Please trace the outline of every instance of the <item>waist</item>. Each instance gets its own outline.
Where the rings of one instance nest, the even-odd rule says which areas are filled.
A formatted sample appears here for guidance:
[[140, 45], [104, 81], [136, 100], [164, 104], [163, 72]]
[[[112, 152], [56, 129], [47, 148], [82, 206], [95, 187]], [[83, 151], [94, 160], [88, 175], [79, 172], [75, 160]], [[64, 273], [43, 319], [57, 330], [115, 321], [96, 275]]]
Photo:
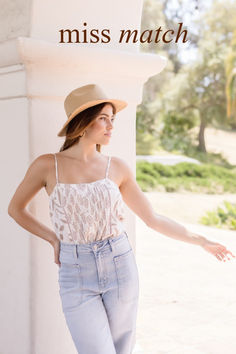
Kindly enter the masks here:
[[106, 237], [102, 240], [94, 241], [86, 243], [67, 243], [60, 241], [60, 248], [63, 249], [69, 249], [77, 247], [78, 249], [82, 250], [86, 250], [90, 249], [99, 248], [110, 242], [114, 243], [123, 238], [128, 238], [128, 235], [126, 231], [124, 229], [119, 235], [115, 236], [110, 236]]

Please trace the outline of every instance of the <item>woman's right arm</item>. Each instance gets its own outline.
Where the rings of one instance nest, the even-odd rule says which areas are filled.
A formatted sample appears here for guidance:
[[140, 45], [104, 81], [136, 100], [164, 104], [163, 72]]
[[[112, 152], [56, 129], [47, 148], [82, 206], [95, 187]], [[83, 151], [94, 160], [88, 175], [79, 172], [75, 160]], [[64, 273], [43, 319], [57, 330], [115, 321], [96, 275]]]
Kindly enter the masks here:
[[26, 206], [39, 190], [46, 185], [47, 177], [49, 169], [51, 158], [50, 154], [45, 154], [38, 157], [32, 162], [27, 171], [24, 178], [17, 188], [9, 204], [8, 209], [8, 213], [18, 224], [31, 233], [49, 242], [53, 247], [58, 241], [55, 232], [37, 220], [31, 213], [27, 211]]

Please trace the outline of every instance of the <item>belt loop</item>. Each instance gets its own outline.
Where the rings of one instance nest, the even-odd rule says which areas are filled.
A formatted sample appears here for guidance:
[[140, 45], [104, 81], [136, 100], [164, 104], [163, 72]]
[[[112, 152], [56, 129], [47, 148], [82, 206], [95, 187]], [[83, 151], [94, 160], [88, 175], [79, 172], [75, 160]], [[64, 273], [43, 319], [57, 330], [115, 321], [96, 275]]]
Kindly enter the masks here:
[[108, 238], [108, 241], [110, 245], [111, 250], [113, 253], [114, 250], [112, 242], [113, 242], [111, 238]]
[[78, 253], [77, 246], [75, 243], [73, 246], [73, 252], [76, 262], [78, 259]]

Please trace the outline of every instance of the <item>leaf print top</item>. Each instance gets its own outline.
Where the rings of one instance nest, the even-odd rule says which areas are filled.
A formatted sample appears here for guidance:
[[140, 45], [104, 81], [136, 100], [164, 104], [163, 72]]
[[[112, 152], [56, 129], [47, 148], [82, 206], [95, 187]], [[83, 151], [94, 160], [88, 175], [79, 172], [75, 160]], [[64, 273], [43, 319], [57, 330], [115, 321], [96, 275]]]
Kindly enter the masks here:
[[124, 231], [124, 206], [122, 197], [118, 185], [108, 177], [108, 173], [110, 164], [111, 156], [108, 157], [108, 161], [105, 178], [88, 183], [68, 184], [70, 183], [60, 183], [58, 180], [57, 157], [54, 153], [55, 160], [56, 180], [56, 184], [52, 192], [49, 197], [49, 203], [50, 217], [57, 237], [62, 243], [77, 244], [84, 244], [105, 239], [105, 238], [118, 235]]

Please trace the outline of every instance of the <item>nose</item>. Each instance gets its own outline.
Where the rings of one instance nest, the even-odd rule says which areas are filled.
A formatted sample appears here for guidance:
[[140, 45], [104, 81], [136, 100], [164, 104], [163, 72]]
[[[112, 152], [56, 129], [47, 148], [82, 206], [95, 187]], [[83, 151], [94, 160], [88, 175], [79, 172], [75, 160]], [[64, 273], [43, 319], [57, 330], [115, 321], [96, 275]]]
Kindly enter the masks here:
[[113, 127], [113, 123], [109, 121], [108, 120], [107, 128], [112, 129]]

